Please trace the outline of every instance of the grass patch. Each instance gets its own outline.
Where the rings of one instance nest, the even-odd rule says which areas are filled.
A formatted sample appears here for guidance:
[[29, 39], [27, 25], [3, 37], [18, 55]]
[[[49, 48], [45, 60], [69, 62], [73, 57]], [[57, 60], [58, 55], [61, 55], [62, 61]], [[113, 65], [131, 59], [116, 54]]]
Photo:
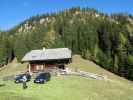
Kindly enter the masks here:
[[40, 84], [34, 84], [32, 81], [28, 83], [28, 89], [24, 90], [22, 88], [22, 84], [16, 84], [12, 81], [7, 81], [5, 84], [7, 85], [4, 87], [0, 87], [0, 96], [0, 100], [40, 100], [132, 100], [133, 96], [133, 87], [128, 84], [126, 84], [126, 86], [123, 84], [114, 83], [110, 81], [100, 81], [93, 79], [89, 78], [87, 79], [82, 77], [76, 76], [61, 76], [59, 77], [52, 77], [51, 81], [47, 82], [49, 83], [38, 85]]
[[101, 75], [107, 76], [107, 78], [115, 82], [124, 83], [126, 83], [124, 84], [128, 83], [132, 84], [132, 82], [122, 77], [120, 77], [117, 75], [115, 75], [115, 74], [108, 71], [96, 64], [91, 61], [83, 59], [83, 58], [80, 57], [82, 56], [76, 55], [74, 57], [73, 55], [73, 60], [71, 64], [67, 65], [69, 67], [67, 68], [72, 68], [73, 69], [77, 68], [81, 70], [90, 72], [95, 73]]
[[[105, 70], [92, 62], [87, 60], [82, 59], [81, 57], [76, 55], [76, 56], [73, 57], [73, 63], [69, 64], [68, 66], [73, 69], [77, 67], [82, 70], [91, 72], [103, 75], [107, 75], [108, 76], [108, 80], [103, 80], [101, 81], [89, 78], [79, 77], [81, 76], [66, 76], [52, 77], [51, 81], [45, 84], [35, 84], [34, 85], [33, 80], [27, 83], [28, 87], [27, 89], [23, 90], [22, 85], [23, 84], [16, 84], [12, 81], [11, 80], [7, 81], [0, 80], [0, 85], [4, 84], [4, 86], [0, 86], [0, 100], [132, 100], [133, 98], [133, 86], [132, 82], [129, 81]], [[10, 64], [4, 70], [0, 71], [0, 77], [2, 78], [6, 76], [19, 73], [26, 70], [26, 64], [20, 64], [18, 65], [14, 63], [15, 64]]]

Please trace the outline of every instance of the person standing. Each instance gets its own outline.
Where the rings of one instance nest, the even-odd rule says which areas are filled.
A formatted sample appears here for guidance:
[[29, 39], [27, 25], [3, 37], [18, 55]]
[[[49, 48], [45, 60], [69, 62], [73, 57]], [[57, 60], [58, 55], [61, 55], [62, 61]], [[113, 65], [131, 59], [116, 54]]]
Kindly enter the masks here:
[[27, 81], [26, 75], [24, 75], [23, 78], [23, 89], [26, 89], [27, 87], [26, 81]]

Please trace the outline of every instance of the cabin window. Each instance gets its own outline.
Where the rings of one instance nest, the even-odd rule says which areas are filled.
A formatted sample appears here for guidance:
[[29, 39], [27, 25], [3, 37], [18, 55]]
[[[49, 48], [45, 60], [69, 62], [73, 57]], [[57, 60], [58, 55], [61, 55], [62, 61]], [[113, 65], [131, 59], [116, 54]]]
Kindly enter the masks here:
[[63, 65], [59, 65], [59, 69], [63, 69], [64, 71], [65, 67], [64, 65]]

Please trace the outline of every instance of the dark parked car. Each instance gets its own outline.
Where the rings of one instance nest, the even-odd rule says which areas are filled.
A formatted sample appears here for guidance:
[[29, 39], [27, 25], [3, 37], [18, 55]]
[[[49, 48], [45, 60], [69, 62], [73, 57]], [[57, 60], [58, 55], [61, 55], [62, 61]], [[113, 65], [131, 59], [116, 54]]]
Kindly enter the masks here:
[[38, 83], [43, 84], [48, 81], [50, 81], [51, 75], [50, 73], [46, 73], [43, 72], [39, 73], [36, 77], [34, 81], [34, 83]]
[[29, 74], [18, 74], [20, 75], [16, 75], [15, 79], [15, 83], [22, 83], [24, 79], [23, 78], [25, 75], [26, 77], [26, 82], [30, 81], [31, 77], [31, 75]]

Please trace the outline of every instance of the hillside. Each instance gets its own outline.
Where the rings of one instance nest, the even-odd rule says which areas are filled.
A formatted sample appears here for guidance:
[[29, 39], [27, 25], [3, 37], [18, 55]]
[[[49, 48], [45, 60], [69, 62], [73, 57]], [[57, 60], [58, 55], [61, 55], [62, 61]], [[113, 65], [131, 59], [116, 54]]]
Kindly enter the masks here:
[[26, 20], [10, 30], [5, 32], [0, 32], [0, 62], [3, 63], [8, 63], [13, 60], [14, 57], [18, 57], [17, 58], [19, 62], [25, 54], [26, 53], [31, 50], [36, 49], [41, 49], [42, 47], [51, 48], [66, 47], [71, 49], [73, 53], [74, 54], [78, 54], [82, 56], [83, 58], [88, 59], [94, 62], [104, 68], [112, 72], [131, 80], [133, 80], [133, 16], [131, 15], [125, 14], [119, 13], [121, 14], [113, 14], [109, 15], [107, 14], [101, 13], [94, 9], [86, 8], [74, 7], [76, 8], [67, 9], [61, 12], [54, 13], [50, 14], [45, 14], [32, 17]]
[[[82, 59], [80, 56], [76, 55], [73, 58], [73, 63], [69, 65], [68, 66], [68, 67], [73, 68], [75, 68], [75, 66], [82, 70], [100, 74], [107, 75], [108, 79], [109, 80], [97, 80], [89, 78], [86, 78], [78, 76], [64, 76], [52, 77], [51, 81], [46, 84], [42, 85], [34, 84], [32, 81], [28, 83], [28, 89], [24, 90], [22, 88], [22, 84], [14, 84], [14, 82], [12, 81], [0, 81], [0, 85], [2, 84], [6, 84], [4, 86], [0, 86], [0, 95], [0, 100], [42, 100], [46, 99], [51, 100], [132, 100], [133, 96], [132, 91], [133, 93], [133, 86], [132, 82], [129, 81], [113, 74], [103, 69], [97, 65], [90, 61]], [[8, 65], [8, 68], [0, 72], [0, 76], [4, 76], [8, 73], [11, 75], [22, 71], [26, 67], [25, 63], [24, 65], [19, 65], [19, 66], [15, 68], [13, 65], [16, 63], [11, 63], [13, 64]]]
[[132, 83], [132, 82], [127, 80], [127, 79], [122, 78], [124, 77], [119, 77], [119, 76], [106, 70], [100, 66], [89, 60], [87, 60], [83, 59], [80, 55], [74, 55], [73, 58], [73, 62], [71, 64], [67, 65], [69, 67], [67, 68], [72, 68], [74, 70], [76, 68], [77, 68], [84, 71], [91, 72], [97, 74], [102, 75], [108, 78], [107, 79], [107, 80], [114, 81], [115, 83], [115, 81], [119, 83], [120, 82], [125, 82], [133, 84]]
[[7, 65], [6, 65], [2, 68], [0, 68], [0, 79], [2, 79], [4, 77], [8, 76], [12, 76], [13, 74], [13, 76], [17, 74], [24, 73], [25, 72], [27, 68], [27, 64], [26, 63], [24, 64], [19, 63], [15, 60], [13, 61]]

